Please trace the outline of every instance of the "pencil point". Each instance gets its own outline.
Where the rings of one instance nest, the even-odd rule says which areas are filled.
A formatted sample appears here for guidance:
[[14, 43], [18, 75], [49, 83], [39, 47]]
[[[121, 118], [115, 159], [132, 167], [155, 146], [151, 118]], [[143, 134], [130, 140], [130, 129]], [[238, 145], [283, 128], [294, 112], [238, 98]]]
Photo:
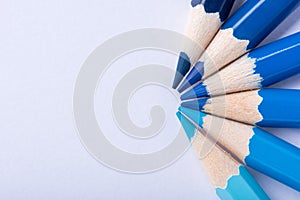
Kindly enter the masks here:
[[206, 91], [206, 86], [202, 83], [200, 83], [200, 84], [191, 89], [182, 95], [180, 96], [181, 100], [186, 100], [190, 99], [203, 97], [207, 97], [209, 96], [207, 90]]
[[176, 114], [186, 134], [190, 142], [192, 138], [193, 138], [195, 134], [195, 130], [196, 128], [186, 117], [181, 114], [183, 113], [177, 112]]
[[183, 107], [188, 108], [199, 111], [203, 110], [203, 108], [205, 105], [207, 101], [207, 98], [203, 98], [203, 99], [192, 100], [190, 101], [182, 102], [181, 105]]
[[179, 93], [183, 92], [185, 90], [196, 83], [200, 81], [201, 81], [204, 71], [204, 63], [202, 62], [197, 62], [190, 72], [187, 76], [186, 78], [179, 87], [178, 90]]
[[181, 101], [182, 100], [186, 100], [190, 99], [197, 98], [197, 96], [194, 91], [193, 89], [190, 90], [180, 96]]
[[203, 117], [207, 116], [206, 115], [206, 114], [199, 111], [193, 110], [188, 108], [182, 107], [180, 107], [179, 110], [189, 118], [195, 123], [199, 125], [202, 129], [203, 125]]
[[177, 66], [175, 77], [174, 79], [172, 88], [175, 89], [176, 89], [181, 81], [185, 75], [189, 70], [191, 65], [190, 60], [187, 54], [183, 52], [180, 52], [180, 53]]

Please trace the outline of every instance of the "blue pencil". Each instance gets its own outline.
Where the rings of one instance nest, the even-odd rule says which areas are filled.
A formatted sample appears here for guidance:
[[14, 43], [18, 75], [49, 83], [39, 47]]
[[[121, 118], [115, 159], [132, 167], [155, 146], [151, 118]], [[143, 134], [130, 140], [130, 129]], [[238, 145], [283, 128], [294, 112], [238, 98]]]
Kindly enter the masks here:
[[227, 20], [207, 48], [204, 54], [200, 57], [200, 61], [204, 62], [203, 66], [200, 65], [193, 68], [187, 76], [186, 81], [183, 81], [182, 85], [178, 89], [179, 93], [188, 87], [202, 80], [204, 80], [208, 77], [224, 67], [228, 64], [254, 48], [270, 33], [300, 4], [299, 0], [247, 0], [235, 14]]
[[215, 189], [216, 193], [221, 200], [239, 200], [244, 199], [261, 200], [270, 199], [248, 171], [245, 166], [236, 161], [230, 154], [226, 152], [214, 142], [205, 137], [188, 119], [179, 112], [178, 111], [177, 115], [188, 137], [192, 144], [211, 182]]
[[194, 48], [186, 43], [184, 44], [182, 52], [180, 52], [179, 58], [177, 66], [177, 71], [174, 79], [173, 86], [174, 90], [178, 85], [182, 79], [185, 74], [190, 70], [190, 67], [194, 65], [199, 58], [203, 51], [209, 44], [224, 21], [228, 16], [232, 7], [234, 0], [192, 0], [191, 5], [190, 15], [188, 21], [185, 33], [186, 36], [196, 43], [199, 48]]
[[201, 83], [182, 95], [183, 99], [192, 98], [197, 98], [207, 96], [216, 96], [236, 92], [261, 88], [262, 87], [266, 87], [270, 85], [283, 80], [299, 73], [300, 71], [300, 32], [253, 50], [249, 53], [230, 64], [217, 73], [209, 77]]
[[293, 188], [300, 192], [300, 149], [269, 133], [263, 130], [253, 126], [247, 125], [226, 119], [210, 115], [207, 115], [203, 113], [189, 109], [184, 108], [180, 108], [181, 112], [187, 116], [206, 131], [210, 138], [217, 140], [218, 143], [229, 152], [230, 152], [246, 165], [276, 180]]
[[260, 89], [262, 90], [257, 90], [231, 94], [209, 98], [205, 98], [187, 101], [180, 104], [184, 107], [198, 110], [218, 116], [230, 119], [249, 124], [265, 127], [300, 127], [300, 90], [286, 89]]

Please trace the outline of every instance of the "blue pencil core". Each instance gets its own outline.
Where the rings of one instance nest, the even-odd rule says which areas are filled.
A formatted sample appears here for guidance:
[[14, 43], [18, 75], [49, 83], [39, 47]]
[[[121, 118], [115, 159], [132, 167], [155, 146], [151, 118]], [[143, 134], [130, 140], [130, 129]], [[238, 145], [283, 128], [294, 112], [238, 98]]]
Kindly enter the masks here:
[[202, 62], [197, 62], [190, 72], [179, 87], [178, 90], [179, 94], [196, 83], [201, 80], [204, 72], [204, 63]]
[[177, 87], [186, 73], [189, 71], [191, 65], [190, 60], [187, 54], [183, 52], [180, 52], [179, 58], [177, 66], [177, 68], [173, 84], [172, 88], [177, 88]]

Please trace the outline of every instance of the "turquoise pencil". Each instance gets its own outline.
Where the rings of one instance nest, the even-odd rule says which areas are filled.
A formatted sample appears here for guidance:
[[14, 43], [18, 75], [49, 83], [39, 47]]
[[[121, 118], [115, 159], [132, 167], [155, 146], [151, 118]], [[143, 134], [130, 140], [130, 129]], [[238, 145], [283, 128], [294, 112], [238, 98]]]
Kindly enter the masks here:
[[195, 45], [189, 45], [188, 41], [184, 43], [182, 51], [180, 53], [177, 65], [177, 68], [172, 88], [173, 86], [174, 90], [178, 85], [184, 76], [197, 61], [204, 50], [209, 44], [219, 29], [222, 24], [228, 16], [235, 0], [191, 0], [191, 8], [189, 17], [185, 33], [185, 35], [195, 43]]
[[[180, 121], [200, 160], [205, 170], [215, 189], [216, 193], [220, 199], [225, 200], [239, 200], [243, 199], [260, 200], [270, 199], [248, 171], [245, 166], [241, 164], [231, 157], [231, 155], [223, 150], [216, 144], [212, 141], [208, 139], [184, 116], [178, 111], [177, 115]], [[206, 155], [205, 154], [202, 158], [201, 153], [206, 148], [210, 148]]]
[[[188, 81], [184, 81], [183, 84], [188, 82], [192, 85], [200, 81], [205, 79], [218, 71], [230, 63], [254, 48], [269, 34], [300, 4], [299, 0], [247, 0], [235, 14], [231, 17], [222, 25], [221, 29], [214, 38], [200, 58], [199, 60], [205, 64], [194, 66], [187, 76]], [[183, 91], [181, 85], [178, 89], [179, 93]]]
[[189, 108], [222, 117], [245, 123], [265, 127], [280, 127], [295, 128], [300, 127], [300, 90], [288, 89], [277, 89], [265, 88], [265, 89], [249, 91], [208, 98], [203, 98], [181, 102], [183, 107]]
[[221, 145], [229, 152], [230, 152], [246, 165], [292, 188], [300, 192], [300, 149], [263, 130], [256, 127], [240, 123], [226, 119], [210, 115], [205, 114], [201, 112], [185, 108], [179, 108], [181, 112], [185, 114], [190, 119], [204, 129], [212, 139], [216, 140]]
[[[297, 33], [255, 49], [240, 58], [206, 79], [201, 83], [184, 93], [183, 97], [188, 98], [197, 98], [205, 96], [216, 96], [236, 92], [255, 89], [268, 86], [288, 78], [299, 73], [300, 71], [300, 58], [299, 54], [300, 50], [300, 32]], [[191, 84], [188, 79], [185, 79], [186, 83], [183, 87], [183, 89], [187, 89]]]

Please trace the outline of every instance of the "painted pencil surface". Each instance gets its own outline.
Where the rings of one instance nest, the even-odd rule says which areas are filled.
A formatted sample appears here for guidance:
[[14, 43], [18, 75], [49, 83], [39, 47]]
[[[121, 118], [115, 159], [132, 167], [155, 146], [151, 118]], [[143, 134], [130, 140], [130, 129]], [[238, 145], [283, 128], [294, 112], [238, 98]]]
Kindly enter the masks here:
[[286, 89], [275, 89], [268, 88], [264, 89], [231, 94], [209, 98], [205, 98], [187, 101], [180, 104], [184, 107], [198, 110], [218, 116], [249, 124], [265, 127], [300, 127], [300, 90]]
[[201, 80], [205, 80], [209, 76], [213, 74], [258, 45], [266, 36], [270, 33], [300, 4], [299, 0], [280, 0], [276, 1], [272, 0], [247, 0], [235, 14], [226, 21], [207, 48], [204, 54], [200, 57], [200, 61], [204, 62], [203, 69], [192, 68], [192, 69], [178, 89], [179, 92], [181, 92], [191, 85], [193, 85]]
[[186, 43], [183, 47], [183, 49], [179, 56], [177, 67], [177, 72], [174, 79], [173, 86], [174, 90], [178, 86], [184, 75], [189, 71], [191, 66], [193, 66], [199, 58], [203, 51], [208, 45], [215, 35], [219, 29], [221, 25], [228, 16], [232, 7], [234, 0], [192, 0], [191, 4], [192, 8], [191, 8], [185, 35], [189, 38], [196, 43], [199, 48], [194, 48]]
[[190, 90], [186, 92], [185, 96], [196, 98], [208, 96], [213, 96], [226, 94], [236, 92], [250, 90], [268, 86], [288, 78], [299, 73], [300, 73], [300, 58], [299, 54], [300, 50], [300, 32], [253, 50], [249, 53], [230, 64], [217, 73], [209, 77], [201, 83]]
[[[244, 166], [232, 158], [230, 154], [226, 152], [213, 142], [205, 137], [188, 119], [178, 112], [177, 115], [181, 123], [199, 158], [200, 159], [205, 170], [214, 187], [219, 198], [223, 200], [228, 199], [232, 200], [247, 199], [260, 200], [269, 199], [269, 198], [251, 175]], [[205, 152], [204, 148], [205, 149], [209, 149], [207, 153], [203, 157], [201, 152]]]
[[269, 133], [263, 130], [253, 126], [247, 125], [226, 119], [202, 113], [201, 112], [185, 108], [180, 108], [181, 112], [183, 113], [205, 130], [211, 138], [215, 139], [223, 147], [234, 155], [241, 161], [248, 166], [300, 192], [300, 149]]

